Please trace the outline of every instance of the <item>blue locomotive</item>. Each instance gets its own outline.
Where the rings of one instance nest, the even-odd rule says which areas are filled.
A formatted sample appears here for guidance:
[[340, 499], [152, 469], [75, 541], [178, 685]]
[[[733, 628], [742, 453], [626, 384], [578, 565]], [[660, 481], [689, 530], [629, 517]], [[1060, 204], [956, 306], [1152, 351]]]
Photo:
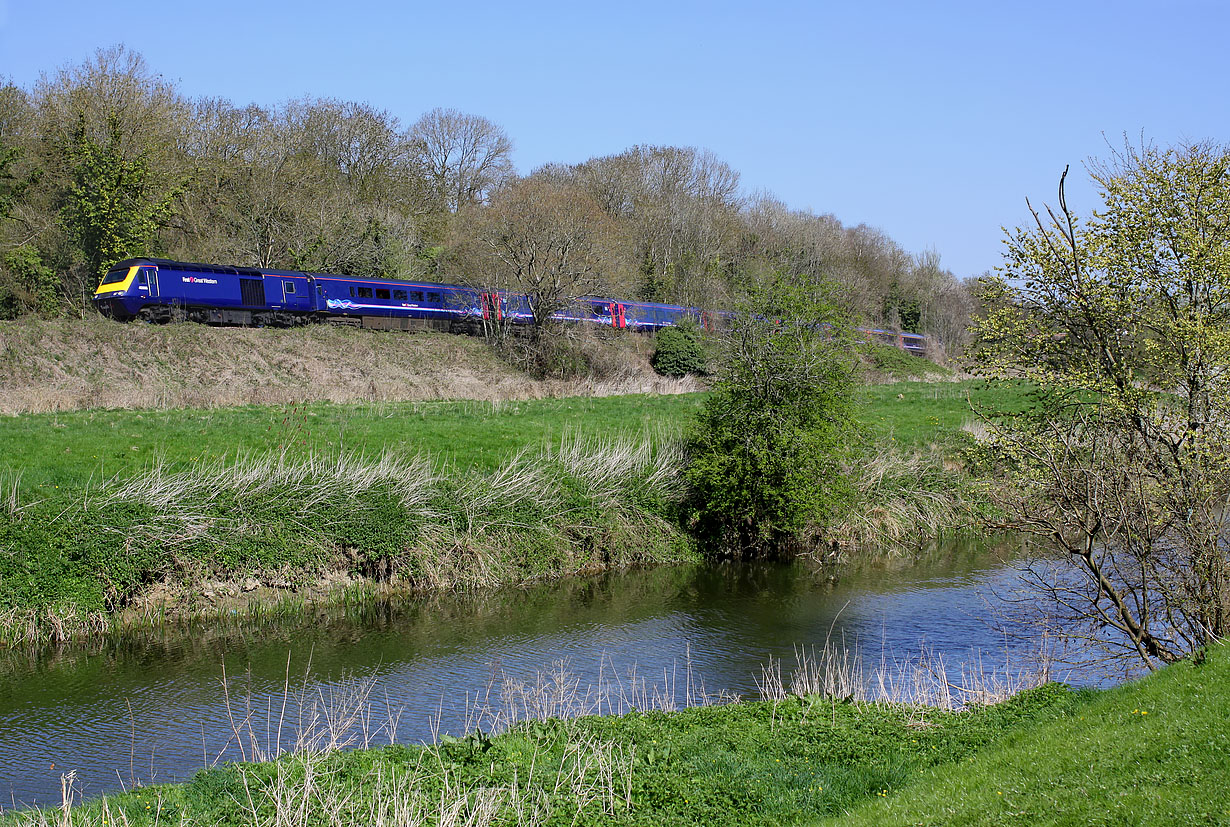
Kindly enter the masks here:
[[[333, 274], [190, 263], [154, 258], [137, 258], [119, 262], [108, 271], [94, 294], [95, 305], [103, 315], [120, 320], [142, 319], [153, 322], [191, 321], [216, 325], [292, 326], [324, 320], [372, 329], [475, 332], [485, 320], [501, 320], [513, 324], [530, 324], [533, 318], [527, 295], [460, 285], [353, 277]], [[730, 314], [682, 306], [585, 296], [551, 317], [559, 321], [647, 332], [691, 320], [709, 329], [719, 326]], [[916, 334], [866, 329], [863, 333], [920, 355], [925, 351], [925, 337]]]
[[[143, 257], [119, 262], [106, 273], [93, 298], [102, 315], [121, 320], [141, 319], [153, 322], [194, 321], [209, 324], [289, 326], [324, 320], [345, 321], [376, 329], [407, 329], [470, 330], [485, 318], [529, 325], [533, 318], [526, 295], [451, 284], [361, 278], [331, 274], [198, 264]], [[645, 331], [678, 324], [686, 318], [712, 323], [715, 315], [679, 306], [625, 301], [585, 296], [552, 317], [560, 321]]]

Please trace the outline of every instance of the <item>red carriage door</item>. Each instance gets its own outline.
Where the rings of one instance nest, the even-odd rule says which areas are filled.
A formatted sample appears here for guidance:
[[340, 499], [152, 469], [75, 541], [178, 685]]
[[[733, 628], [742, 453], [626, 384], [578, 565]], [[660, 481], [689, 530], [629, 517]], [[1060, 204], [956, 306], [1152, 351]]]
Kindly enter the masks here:
[[481, 299], [483, 318], [486, 320], [493, 320], [498, 321], [503, 319], [503, 309], [498, 294], [490, 293], [483, 293]]

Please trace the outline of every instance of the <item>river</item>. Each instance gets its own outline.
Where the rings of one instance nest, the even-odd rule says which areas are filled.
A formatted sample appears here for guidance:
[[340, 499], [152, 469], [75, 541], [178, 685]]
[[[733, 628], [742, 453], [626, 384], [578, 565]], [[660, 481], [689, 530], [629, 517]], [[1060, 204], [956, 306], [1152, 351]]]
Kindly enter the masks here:
[[820, 567], [808, 564], [710, 564], [607, 574], [512, 589], [314, 611], [266, 622], [155, 629], [36, 652], [0, 652], [0, 793], [5, 806], [59, 803], [60, 774], [75, 770], [78, 790], [88, 797], [137, 783], [180, 781], [207, 764], [250, 757], [253, 746], [269, 751], [290, 743], [323, 697], [336, 709], [359, 692], [371, 716], [350, 728], [358, 743], [410, 742], [463, 733], [480, 708], [516, 707], [514, 685], [550, 682], [563, 663], [568, 677], [549, 687], [573, 711], [617, 711], [638, 698], [681, 704], [701, 693], [756, 697], [766, 664], [782, 659], [787, 673], [799, 648], [836, 640], [861, 652], [865, 665], [910, 658], [924, 646], [955, 670], [978, 656], [998, 663], [1030, 656], [1028, 643], [1007, 643], [994, 628], [997, 595], [1018, 586], [1022, 563], [1018, 548], [964, 543], [913, 559], [890, 557], [854, 565]]

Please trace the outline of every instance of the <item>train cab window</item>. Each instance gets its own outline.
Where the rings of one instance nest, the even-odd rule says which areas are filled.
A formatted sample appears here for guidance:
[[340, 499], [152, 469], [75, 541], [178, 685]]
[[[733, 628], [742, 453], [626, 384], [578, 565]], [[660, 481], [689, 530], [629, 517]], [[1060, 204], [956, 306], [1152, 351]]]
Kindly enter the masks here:
[[403, 290], [393, 290], [392, 295], [394, 300], [401, 301], [407, 301], [407, 291]]
[[429, 303], [435, 303], [437, 304], [441, 302], [441, 294], [438, 292], [426, 292], [426, 301]]
[[416, 290], [414, 291], [410, 291], [410, 300], [416, 302], [423, 302], [423, 292]]
[[284, 281], [284, 290], [287, 295], [295, 294], [296, 290], [295, 282], [291, 281]]
[[143, 269], [139, 271], [137, 280], [139, 285], [147, 285], [148, 283], [146, 271]]
[[594, 316], [610, 316], [610, 309], [608, 305], [600, 303], [594, 303], [592, 306], [592, 312]]
[[375, 298], [380, 299], [386, 300], [390, 299], [390, 291], [387, 289], [375, 289]]
[[105, 286], [118, 283], [124, 281], [129, 272], [129, 268], [112, 269], [107, 273], [100, 286]]
[[356, 296], [356, 290], [354, 286], [350, 286], [349, 291], [350, 289], [350, 294], [351, 298], [357, 297]]
[[373, 298], [373, 289], [366, 287], [358, 287], [358, 297], [363, 298]]

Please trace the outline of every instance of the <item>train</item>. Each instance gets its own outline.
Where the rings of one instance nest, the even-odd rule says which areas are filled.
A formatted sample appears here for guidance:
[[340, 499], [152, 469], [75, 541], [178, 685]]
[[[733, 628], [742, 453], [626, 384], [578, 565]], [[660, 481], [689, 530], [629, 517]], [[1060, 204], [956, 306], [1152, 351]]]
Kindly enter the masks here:
[[[318, 322], [331, 322], [381, 330], [432, 330], [473, 333], [482, 329], [484, 322], [501, 322], [515, 327], [534, 323], [528, 296], [509, 291], [452, 284], [358, 277], [326, 273], [204, 264], [143, 257], [119, 261], [106, 272], [92, 298], [101, 315], [122, 321], [138, 319], [156, 323], [191, 321], [213, 325], [264, 326], [293, 326]], [[552, 320], [583, 325], [647, 332], [691, 322], [711, 330], [724, 324], [730, 312], [585, 295], [552, 315]], [[862, 334], [922, 356], [926, 351], [926, 337], [918, 334], [876, 329], [860, 329]]]

